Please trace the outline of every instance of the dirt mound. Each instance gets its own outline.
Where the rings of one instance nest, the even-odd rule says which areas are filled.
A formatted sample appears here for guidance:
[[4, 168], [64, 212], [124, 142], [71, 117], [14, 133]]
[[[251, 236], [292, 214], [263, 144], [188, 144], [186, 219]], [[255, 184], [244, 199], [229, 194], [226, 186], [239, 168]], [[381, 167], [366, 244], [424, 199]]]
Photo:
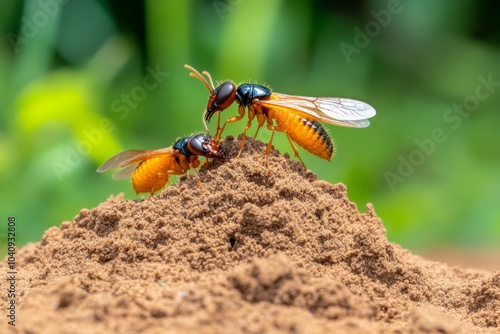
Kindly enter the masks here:
[[[500, 274], [463, 269], [425, 260], [388, 241], [383, 225], [369, 203], [362, 215], [348, 198], [345, 186], [317, 180], [314, 174], [302, 171], [301, 165], [272, 151], [270, 159], [271, 174], [267, 176], [262, 143], [248, 138], [243, 157], [201, 168], [200, 174], [205, 191], [201, 189], [193, 176], [186, 176], [157, 196], [139, 201], [124, 200], [122, 196], [112, 197], [93, 210], [83, 209], [72, 221], [47, 230], [41, 242], [19, 249], [17, 256], [17, 279], [18, 305], [16, 327], [7, 326], [5, 318], [1, 326], [24, 333], [137, 333], [193, 332], [304, 333], [347, 332], [354, 333], [500, 333]], [[235, 157], [239, 148], [239, 141], [229, 137], [222, 145], [230, 157]], [[3, 293], [1, 309], [6, 310], [7, 296]], [[5, 259], [1, 264], [1, 271], [8, 272]], [[8, 290], [3, 279], [0, 289]]]

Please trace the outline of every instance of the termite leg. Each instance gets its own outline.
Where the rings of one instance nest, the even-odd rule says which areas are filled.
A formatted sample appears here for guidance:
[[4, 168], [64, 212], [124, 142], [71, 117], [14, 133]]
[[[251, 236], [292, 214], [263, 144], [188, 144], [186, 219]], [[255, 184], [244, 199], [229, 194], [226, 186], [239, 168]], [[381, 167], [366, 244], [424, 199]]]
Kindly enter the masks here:
[[260, 123], [257, 128], [256, 132], [254, 136], [254, 138], [256, 138], [260, 129], [262, 126]]
[[[221, 137], [226, 125], [229, 123], [233, 123], [238, 121], [242, 119], [243, 118], [245, 114], [245, 110], [243, 106], [239, 105], [238, 107], [238, 111], [239, 115], [237, 116], [232, 117], [226, 120], [223, 126], [216, 133], [214, 137], [215, 140], [220, 141]], [[219, 113], [219, 119], [220, 117], [220, 111]]]
[[294, 152], [295, 156], [302, 164], [304, 168], [304, 170], [307, 170], [306, 166], [302, 159], [300, 158], [298, 149], [296, 147], [288, 133], [286, 133], [288, 140]]
[[268, 129], [269, 129], [272, 131], [270, 139], [265, 152], [266, 165], [267, 169], [267, 175], [271, 174], [270, 173], [269, 163], [269, 159], [268, 159], [272, 145], [272, 143], [274, 136], [274, 127], [268, 125]]
[[266, 163], [268, 170], [268, 174], [270, 173], [269, 166], [268, 158], [269, 156], [275, 131], [281, 132], [285, 133], [294, 153], [296, 158], [300, 161], [304, 168], [305, 171], [307, 169], [306, 168], [305, 164], [301, 158], [300, 158], [298, 149], [297, 149], [288, 133], [284, 130], [278, 126], [273, 126], [272, 124], [272, 120], [268, 119], [268, 123], [267, 128], [272, 131], [271, 137], [266, 149]]
[[257, 110], [256, 115], [258, 123], [258, 126], [255, 134], [254, 137], [255, 139], [257, 136], [259, 131], [264, 124], [266, 120], [266, 117], [262, 112], [260, 105], [257, 105], [256, 110]]
[[220, 125], [220, 114], [222, 113], [218, 112], [217, 123], [217, 127], [216, 134], [215, 136], [216, 140], [220, 140], [220, 138], [222, 134], [222, 130], [223, 130]]
[[[245, 143], [246, 139], [246, 134], [249, 129], [251, 126], [251, 124], [255, 116], [256, 115], [254, 106], [252, 104], [248, 109], [248, 121], [244, 129], [241, 140], [240, 149], [238, 154], [236, 158], [238, 158], [241, 154], [244, 148]], [[244, 111], [244, 109], [241, 105], [242, 110]]]
[[156, 189], [157, 182], [160, 177], [166, 177], [166, 183], [169, 183], [170, 185], [170, 175], [168, 170], [167, 173], [158, 172], [156, 176], [152, 187], [150, 193], [150, 199], [158, 189]]
[[194, 167], [190, 164], [190, 168], [193, 172], [193, 173], [196, 177], [199, 185], [203, 192], [207, 192], [206, 191], [201, 181], [201, 179], [198, 173]]

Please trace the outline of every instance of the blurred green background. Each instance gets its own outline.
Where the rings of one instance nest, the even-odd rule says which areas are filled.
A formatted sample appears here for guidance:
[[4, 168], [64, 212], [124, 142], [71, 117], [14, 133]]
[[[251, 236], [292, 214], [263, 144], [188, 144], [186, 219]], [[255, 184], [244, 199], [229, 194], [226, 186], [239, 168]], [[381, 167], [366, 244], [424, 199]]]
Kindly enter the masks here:
[[[186, 63], [210, 72], [216, 81], [254, 82], [270, 85], [275, 91], [295, 95], [352, 97], [372, 104], [379, 112], [368, 129], [354, 129], [326, 126], [338, 148], [331, 164], [301, 150], [306, 165], [325, 181], [346, 183], [350, 197], [363, 212], [366, 202], [372, 202], [387, 228], [389, 239], [417, 252], [440, 247], [492, 247], [500, 244], [500, 23], [492, 1], [457, 0], [387, 1], [337, 1], [221, 0], [194, 1], [42, 0], [3, 0], [0, 4], [0, 126], [1, 229], [0, 254], [5, 254], [7, 216], [17, 217], [17, 245], [39, 240], [44, 230], [74, 217], [81, 208], [92, 208], [112, 194], [125, 192], [127, 198], [138, 198], [127, 181], [114, 181], [109, 174], [98, 174], [94, 170], [109, 157], [124, 149], [149, 149], [169, 146], [179, 137], [203, 130], [201, 114], [208, 97], [208, 91], [182, 67]], [[276, 135], [274, 144], [282, 153], [291, 151], [285, 135]], [[245, 122], [228, 125], [226, 135], [241, 133]], [[222, 120], [236, 114], [235, 105], [223, 113]], [[261, 130], [258, 138], [268, 141], [270, 132]]]

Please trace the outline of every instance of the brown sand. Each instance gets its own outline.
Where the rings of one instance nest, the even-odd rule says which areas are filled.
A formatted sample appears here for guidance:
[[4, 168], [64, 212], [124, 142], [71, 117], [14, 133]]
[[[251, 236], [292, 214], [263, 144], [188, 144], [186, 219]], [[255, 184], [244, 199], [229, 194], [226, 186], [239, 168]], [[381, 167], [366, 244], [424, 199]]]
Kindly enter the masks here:
[[[28, 245], [17, 252], [19, 306], [15, 330], [21, 333], [316, 333], [338, 332], [361, 333], [500, 333], [500, 274], [460, 268], [425, 260], [388, 241], [383, 225], [369, 203], [362, 215], [348, 198], [345, 186], [320, 181], [310, 172], [302, 172], [300, 165], [273, 151], [270, 160], [272, 175], [266, 176], [262, 143], [249, 139], [242, 157], [203, 168], [200, 173], [206, 192], [202, 192], [194, 176], [183, 176], [179, 182], [157, 196], [138, 202], [112, 197], [93, 210], [83, 209], [74, 220], [48, 230], [39, 243]], [[223, 144], [230, 157], [235, 157], [240, 142], [229, 137]], [[0, 331], [12, 330], [3, 316]], [[5, 313], [6, 294], [2, 293], [2, 309]], [[6, 291], [5, 280], [1, 281], [0, 290]], [[5, 259], [0, 270], [7, 272]]]

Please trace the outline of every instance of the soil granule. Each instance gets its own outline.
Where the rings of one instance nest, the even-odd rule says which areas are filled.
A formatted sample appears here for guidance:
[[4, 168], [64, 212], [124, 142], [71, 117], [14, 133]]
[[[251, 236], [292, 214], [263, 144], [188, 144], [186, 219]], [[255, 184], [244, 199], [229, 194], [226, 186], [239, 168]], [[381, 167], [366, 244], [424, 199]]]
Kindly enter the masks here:
[[[16, 327], [8, 326], [5, 315], [0, 326], [0, 332], [45, 333], [340, 333], [500, 333], [500, 273], [452, 267], [423, 259], [388, 241], [382, 221], [377, 217], [370, 203], [362, 214], [347, 197], [347, 188], [342, 184], [331, 184], [317, 179], [313, 173], [303, 171], [301, 165], [272, 150], [268, 176], [264, 156], [265, 144], [248, 138], [242, 157], [235, 159], [241, 142], [229, 136], [222, 144], [231, 160], [201, 167], [202, 189], [193, 175], [182, 176], [178, 182], [156, 196], [139, 201], [125, 200], [122, 195], [110, 198], [92, 210], [84, 209], [70, 222], [48, 229], [39, 243], [28, 245], [17, 251], [17, 310]], [[1, 293], [1, 308], [6, 315], [6, 293]], [[0, 270], [7, 272], [7, 262], [3, 260]], [[0, 291], [9, 290], [2, 279]]]

